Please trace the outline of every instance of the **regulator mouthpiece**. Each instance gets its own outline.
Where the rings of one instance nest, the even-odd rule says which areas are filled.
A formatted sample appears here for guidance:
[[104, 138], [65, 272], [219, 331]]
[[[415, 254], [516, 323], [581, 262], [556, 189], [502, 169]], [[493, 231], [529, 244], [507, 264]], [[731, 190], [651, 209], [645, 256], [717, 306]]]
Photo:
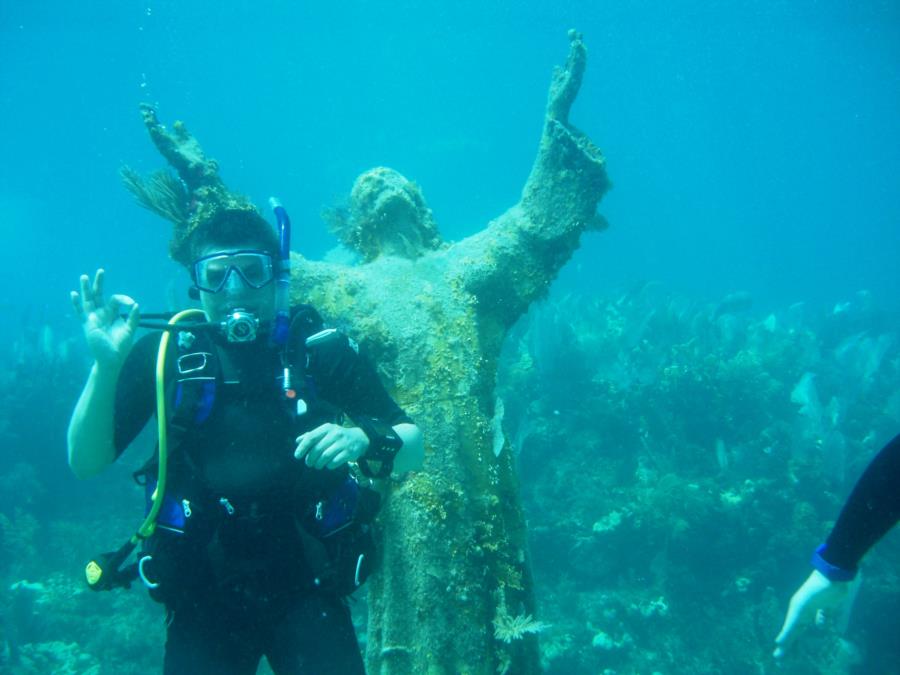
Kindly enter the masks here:
[[242, 309], [236, 309], [231, 311], [221, 325], [228, 342], [237, 343], [253, 342], [257, 336], [260, 322], [258, 317], [253, 314]]

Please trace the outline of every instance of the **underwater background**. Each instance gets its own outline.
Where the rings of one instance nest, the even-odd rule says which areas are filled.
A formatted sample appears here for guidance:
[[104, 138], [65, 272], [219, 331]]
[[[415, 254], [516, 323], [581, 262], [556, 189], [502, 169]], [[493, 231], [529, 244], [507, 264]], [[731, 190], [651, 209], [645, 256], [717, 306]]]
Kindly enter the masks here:
[[900, 534], [895, 530], [871, 552], [848, 630], [808, 634], [779, 669], [769, 656], [790, 595], [809, 573], [808, 555], [827, 533], [853, 483], [874, 453], [900, 430], [900, 123], [900, 5], [892, 2], [333, 2], [151, 2], [0, 3], [0, 209], [3, 348], [0, 375], [0, 670], [21, 673], [154, 673], [162, 660], [162, 614], [141, 590], [88, 595], [81, 577], [85, 560], [130, 535], [142, 514], [141, 495], [129, 476], [153, 447], [149, 437], [100, 478], [78, 483], [65, 464], [65, 427], [90, 364], [67, 296], [80, 274], [104, 266], [110, 290], [130, 294], [150, 311], [187, 305], [187, 275], [167, 259], [169, 225], [134, 204], [117, 177], [123, 163], [145, 173], [163, 167], [138, 115], [139, 102], [157, 104], [162, 119], [183, 121], [221, 165], [223, 179], [261, 205], [275, 193], [292, 213], [294, 249], [313, 259], [332, 255], [337, 242], [321, 219], [322, 208], [343, 203], [357, 174], [376, 165], [391, 166], [421, 185], [445, 239], [474, 234], [518, 199], [537, 148], [550, 74], [565, 59], [569, 27], [584, 33], [589, 65], [571, 120], [604, 150], [613, 188], [600, 205], [610, 229], [588, 235], [549, 293], [510, 334], [498, 383], [506, 433], [515, 447], [531, 534], [544, 666], [548, 673], [900, 673]]

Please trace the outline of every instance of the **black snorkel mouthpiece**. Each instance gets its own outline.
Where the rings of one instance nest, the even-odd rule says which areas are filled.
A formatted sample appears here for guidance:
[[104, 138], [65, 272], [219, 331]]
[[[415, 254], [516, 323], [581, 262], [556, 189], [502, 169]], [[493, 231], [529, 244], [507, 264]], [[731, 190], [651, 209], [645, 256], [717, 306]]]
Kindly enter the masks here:
[[290, 219], [285, 209], [277, 198], [271, 197], [269, 201], [277, 222], [279, 245], [279, 256], [276, 283], [276, 314], [271, 335], [271, 343], [280, 346], [284, 346], [288, 339], [290, 322], [289, 299], [291, 269], [290, 252], [290, 240], [291, 226]]

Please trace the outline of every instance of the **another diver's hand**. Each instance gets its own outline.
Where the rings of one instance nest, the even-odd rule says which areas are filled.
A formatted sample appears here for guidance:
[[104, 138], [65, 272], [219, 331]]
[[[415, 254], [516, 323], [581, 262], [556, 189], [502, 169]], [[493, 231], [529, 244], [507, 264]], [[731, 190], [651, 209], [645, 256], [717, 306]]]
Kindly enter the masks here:
[[[92, 285], [88, 276], [83, 274], [80, 278], [81, 293], [72, 290], [71, 298], [76, 314], [81, 320], [89, 348], [99, 367], [119, 367], [130, 349], [139, 322], [139, 309], [137, 303], [126, 295], [113, 295], [104, 305], [103, 292], [104, 270], [98, 268]], [[127, 320], [121, 320], [120, 308], [129, 306], [130, 310]]]
[[295, 459], [304, 460], [307, 466], [317, 469], [335, 469], [350, 461], [354, 461], [360, 458], [368, 448], [369, 442], [368, 438], [362, 430], [356, 427], [350, 428], [330, 423], [326, 423], [297, 437], [296, 442]]
[[818, 570], [814, 570], [792, 597], [781, 631], [775, 639], [776, 647], [772, 655], [777, 659], [783, 657], [788, 644], [795, 636], [796, 631], [801, 624], [816, 623], [822, 623], [825, 611], [836, 607], [842, 603], [846, 597], [851, 584], [844, 582], [833, 582], [826, 577]]

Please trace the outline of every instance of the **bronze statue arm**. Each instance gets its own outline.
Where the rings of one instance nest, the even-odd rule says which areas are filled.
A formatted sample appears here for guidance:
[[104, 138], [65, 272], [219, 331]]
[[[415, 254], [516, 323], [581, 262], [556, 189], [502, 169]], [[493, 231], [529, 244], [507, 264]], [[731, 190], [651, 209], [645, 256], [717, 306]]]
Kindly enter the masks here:
[[141, 115], [152, 141], [159, 152], [176, 171], [188, 190], [193, 191], [203, 187], [226, 190], [218, 174], [218, 163], [213, 159], [207, 159], [199, 143], [188, 131], [185, 125], [179, 121], [174, 122], [171, 131], [158, 121], [155, 108], [149, 104], [141, 104], [140, 109]]
[[569, 31], [570, 49], [566, 65], [555, 70], [550, 89], [543, 132], [537, 156], [519, 203], [490, 224], [486, 229], [452, 247], [452, 272], [465, 289], [477, 297], [479, 312], [509, 326], [527, 309], [529, 304], [544, 293], [561, 268], [579, 245], [582, 231], [605, 228], [605, 220], [596, 213], [596, 206], [609, 186], [603, 155], [587, 136], [568, 122], [569, 113], [580, 87], [586, 63], [586, 49], [579, 33]]

